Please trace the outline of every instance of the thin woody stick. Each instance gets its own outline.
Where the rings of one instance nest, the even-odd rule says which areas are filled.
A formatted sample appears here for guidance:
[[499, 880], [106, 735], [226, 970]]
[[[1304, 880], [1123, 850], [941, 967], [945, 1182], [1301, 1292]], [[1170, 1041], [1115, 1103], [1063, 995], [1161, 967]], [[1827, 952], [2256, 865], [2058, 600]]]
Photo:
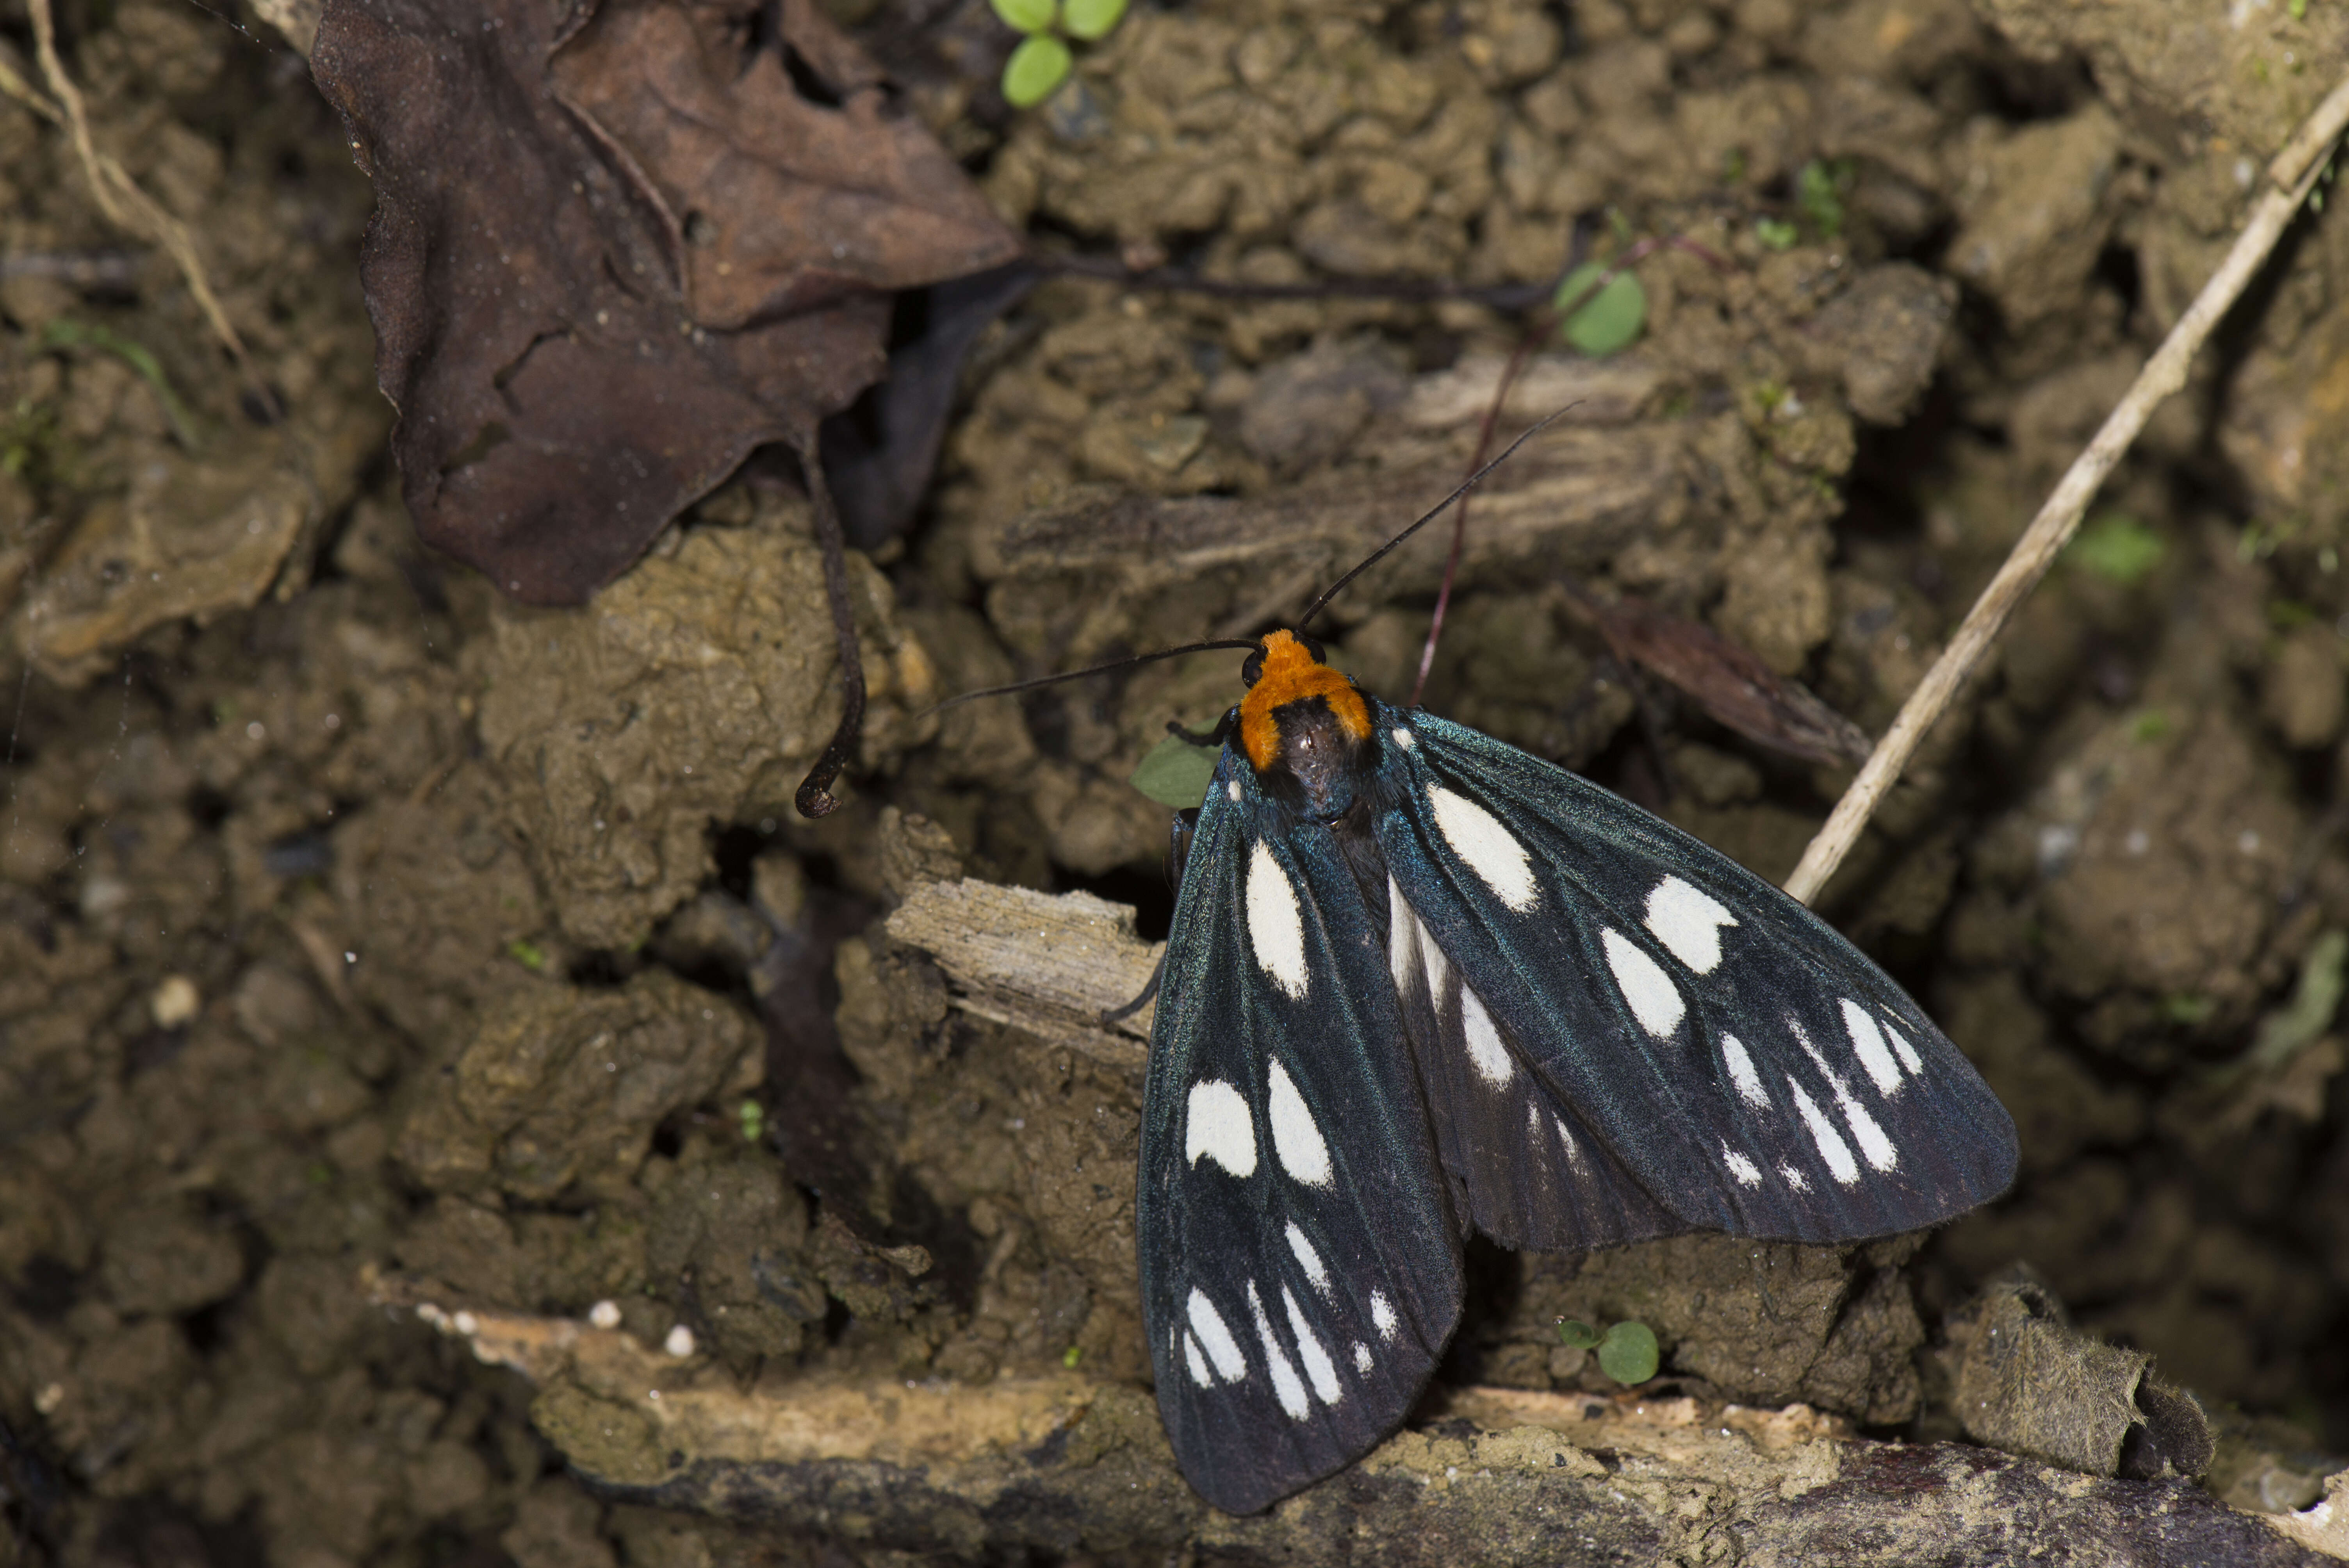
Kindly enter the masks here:
[[2010, 614], [2040, 581], [2075, 531], [2086, 506], [2161, 402], [2183, 387], [2190, 363], [2202, 344], [2264, 263], [2324, 169], [2327, 152], [2349, 127], [2349, 77], [2345, 77], [2306, 120], [2268, 170], [2269, 186], [2258, 199], [2228, 256], [2146, 365], [2130, 389], [2058, 484], [1835, 808], [1785, 884], [1788, 892], [1807, 904], [1831, 877], [1933, 723], [1941, 716], [1990, 647]]

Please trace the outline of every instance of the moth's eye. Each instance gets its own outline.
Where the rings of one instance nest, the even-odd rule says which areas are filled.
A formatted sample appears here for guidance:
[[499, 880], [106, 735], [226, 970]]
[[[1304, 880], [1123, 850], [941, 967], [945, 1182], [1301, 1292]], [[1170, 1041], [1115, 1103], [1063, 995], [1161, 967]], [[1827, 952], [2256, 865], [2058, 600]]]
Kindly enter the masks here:
[[1244, 663], [1240, 676], [1245, 685], [1250, 687], [1257, 684], [1262, 675], [1263, 656], [1261, 648], [1250, 652]]
[[1297, 636], [1299, 641], [1316, 664], [1327, 664], [1327, 660], [1324, 646], [1317, 639], [1300, 634]]

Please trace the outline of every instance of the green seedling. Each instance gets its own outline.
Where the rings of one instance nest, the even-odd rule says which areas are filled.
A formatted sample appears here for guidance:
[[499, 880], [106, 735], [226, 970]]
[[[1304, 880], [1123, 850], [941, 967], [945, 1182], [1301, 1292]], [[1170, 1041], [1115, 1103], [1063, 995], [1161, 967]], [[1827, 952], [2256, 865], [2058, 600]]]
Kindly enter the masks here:
[[100, 325], [78, 323], [63, 317], [49, 321], [40, 339], [45, 350], [86, 348], [113, 355], [146, 381], [156, 397], [179, 446], [193, 452], [198, 445], [193, 418], [173, 390], [155, 356], [143, 346]]
[[1061, 1363], [1065, 1368], [1074, 1370], [1079, 1365], [1081, 1358], [1081, 1348], [1074, 1344], [1066, 1348], [1061, 1358]]
[[1660, 1365], [1660, 1349], [1654, 1334], [1646, 1325], [1634, 1321], [1618, 1322], [1602, 1333], [1588, 1323], [1571, 1319], [1559, 1321], [1557, 1328], [1561, 1342], [1569, 1346], [1595, 1351], [1602, 1371], [1614, 1381], [1629, 1386], [1645, 1382], [1656, 1375]]
[[1792, 248], [1798, 240], [1798, 231], [1793, 222], [1781, 219], [1766, 216], [1756, 220], [1755, 234], [1758, 241], [1768, 250], [1783, 253]]
[[2320, 619], [2319, 612], [2313, 606], [2302, 602], [2286, 598], [2270, 600], [2265, 608], [2265, 615], [2271, 628], [2280, 633], [2289, 633], [2314, 624]]
[[1044, 101], [1068, 79], [1075, 58], [1067, 40], [1093, 44], [1109, 35], [1124, 15], [1128, 0], [989, 0], [998, 17], [1024, 36], [1007, 61], [999, 87], [1006, 100], [1014, 108], [1028, 108]]
[[1844, 198], [1851, 184], [1855, 170], [1851, 160], [1812, 160], [1799, 170], [1795, 183], [1795, 203], [1823, 239], [1833, 241], [1842, 236], [1847, 217]]
[[747, 1099], [740, 1102], [737, 1109], [738, 1122], [743, 1140], [747, 1143], [757, 1143], [761, 1140], [764, 1129], [764, 1113], [762, 1105], [758, 1100]]
[[2217, 1004], [2212, 998], [2189, 994], [2176, 994], [2162, 998], [2159, 1010], [2166, 1020], [2178, 1026], [2191, 1027], [2204, 1022], [2215, 1012]]
[[547, 956], [543, 949], [525, 939], [517, 938], [509, 943], [506, 950], [508, 954], [527, 968], [534, 972], [543, 971], [547, 962]]
[[2163, 561], [2166, 547], [2160, 535], [2146, 523], [2122, 512], [2105, 512], [2086, 521], [2065, 552], [2066, 558], [2080, 569], [2124, 586], [2133, 586], [2152, 573]]
[[1595, 358], [1618, 353], [1638, 338], [1644, 327], [1648, 298], [1636, 274], [1625, 269], [1607, 277], [1608, 266], [1593, 261], [1574, 268], [1560, 283], [1553, 299], [1553, 308], [1559, 315], [1561, 335], [1574, 348]]
[[2344, 970], [2349, 967], [2349, 934], [2333, 928], [2319, 934], [2304, 955], [2296, 989], [2289, 1003], [2265, 1015], [2260, 1022], [2253, 1044], [2240, 1065], [2246, 1069], [2276, 1071], [2328, 1032], [2349, 985]]

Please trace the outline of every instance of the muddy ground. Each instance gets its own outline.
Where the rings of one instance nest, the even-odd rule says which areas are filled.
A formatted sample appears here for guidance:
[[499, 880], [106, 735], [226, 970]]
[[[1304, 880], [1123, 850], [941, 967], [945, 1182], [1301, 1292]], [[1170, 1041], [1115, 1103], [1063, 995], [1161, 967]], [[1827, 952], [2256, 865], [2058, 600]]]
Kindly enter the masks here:
[[[0, 1563], [633, 1565], [1104, 1555], [954, 1528], [875, 1545], [869, 1512], [660, 1489], [702, 1456], [637, 1452], [588, 1387], [484, 1365], [414, 1305], [609, 1327], [723, 1391], [1085, 1377], [1123, 1445], [1152, 1452], [1130, 1233], [1139, 1047], [1092, 1051], [988, 1017], [889, 912], [953, 877], [1102, 895], [1163, 935], [1164, 811], [1125, 782], [1168, 718], [1209, 720], [1237, 691], [1231, 655], [925, 717], [944, 694], [1277, 618], [1459, 476], [1520, 318], [1469, 304], [1220, 298], [1049, 282], [980, 338], [930, 500], [911, 529], [852, 562], [874, 706], [843, 810], [806, 823], [790, 797], [838, 714], [837, 672], [807, 509], [784, 466], [759, 465], [708, 497], [585, 611], [521, 609], [417, 544], [399, 504], [355, 260], [371, 198], [299, 56], [271, 26], [160, 0], [64, 6], [64, 49], [106, 149], [191, 226], [283, 419], [241, 387], [171, 263], [108, 224], [61, 131], [0, 101]], [[977, 65], [921, 76], [912, 100], [1009, 220], [1060, 242], [1257, 282], [1407, 275], [1533, 284], [1650, 237], [1645, 335], [1619, 357], [1537, 357], [1511, 417], [1583, 401], [1482, 503], [1427, 705], [1588, 773], [1780, 878], [1846, 777], [1757, 748], [1609, 654], [1559, 579], [1709, 623], [1878, 733], [2049, 487], [2223, 250], [2259, 167], [2349, 60], [2338, 6], [1939, 0], [1200, 4], [1137, 8], [1044, 108], [1007, 111]], [[2013, 1192], [1921, 1243], [1820, 1250], [1681, 1241], [1571, 1261], [1479, 1252], [1449, 1386], [1612, 1399], [1616, 1386], [1553, 1332], [1559, 1315], [1649, 1321], [1665, 1357], [1647, 1398], [1806, 1404], [1874, 1437], [1956, 1438], [1970, 1297], [2020, 1261], [2095, 1335], [2151, 1356], [2229, 1434], [2206, 1485], [2245, 1508], [2304, 1508], [2349, 1449], [2349, 1091], [2335, 1017], [2349, 945], [2349, 202], [2303, 219], [1823, 901], [1975, 1058], [2023, 1132]], [[1336, 605], [1338, 661], [1390, 697], [1408, 691], [1443, 556], [1431, 540]], [[0, 51], [36, 83], [23, 5], [4, 5]], [[940, 26], [985, 40], [980, 6]]]

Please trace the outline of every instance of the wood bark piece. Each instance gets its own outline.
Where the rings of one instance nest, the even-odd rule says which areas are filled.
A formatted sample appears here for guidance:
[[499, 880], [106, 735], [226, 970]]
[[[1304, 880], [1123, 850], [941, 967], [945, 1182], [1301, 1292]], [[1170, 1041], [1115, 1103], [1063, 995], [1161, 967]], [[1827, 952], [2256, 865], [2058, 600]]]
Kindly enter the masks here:
[[[1451, 439], [1421, 439], [1423, 455], [1398, 433], [1391, 471], [1250, 499], [1129, 497], [1027, 513], [977, 542], [973, 569], [990, 584], [991, 613], [1022, 640], [1050, 645], [1064, 665], [1087, 663], [1116, 642], [1152, 640], [1137, 624], [1157, 603], [1180, 593], [1186, 636], [1196, 636], [1201, 594], [1223, 593], [1232, 625], [1295, 613], [1322, 587], [1458, 485], [1461, 457]], [[1692, 454], [1689, 422], [1664, 420], [1595, 428], [1559, 425], [1499, 468], [1477, 488], [1477, 518], [1462, 559], [1463, 582], [1519, 583], [1596, 568], [1633, 539], [1658, 536], [1688, 516], [1713, 484]], [[1436, 588], [1444, 565], [1443, 551], [1405, 549], [1382, 561], [1337, 601], [1335, 614]]]
[[1007, 1023], [1138, 1076], [1144, 1060], [1155, 1003], [1106, 1028], [1097, 1022], [1103, 1013], [1123, 1006], [1147, 985], [1164, 944], [1144, 943], [1135, 933], [1133, 910], [1081, 892], [1061, 895], [964, 879], [918, 885], [886, 923], [893, 940], [927, 951], [947, 975], [953, 1005], [994, 1022]]
[[1147, 1391], [1067, 1374], [1002, 1378], [985, 1386], [767, 1373], [746, 1387], [716, 1364], [567, 1319], [449, 1307], [404, 1277], [373, 1275], [361, 1282], [378, 1303], [400, 1307], [536, 1384], [533, 1418], [584, 1480], [615, 1497], [769, 1522], [868, 1547], [987, 1560], [1081, 1553], [1114, 1561], [1454, 1565], [1463, 1562], [1990, 1564], [2044, 1556], [2078, 1563], [2288, 1565], [2325, 1560], [2292, 1532], [2320, 1540], [2323, 1519], [2240, 1513], [2184, 1483], [2106, 1480], [1961, 1444], [1878, 1444], [1800, 1406], [1775, 1411], [1674, 1400], [1469, 1387], [1451, 1394], [1350, 1470], [1261, 1515], [1238, 1519], [1207, 1508], [1179, 1478]]

